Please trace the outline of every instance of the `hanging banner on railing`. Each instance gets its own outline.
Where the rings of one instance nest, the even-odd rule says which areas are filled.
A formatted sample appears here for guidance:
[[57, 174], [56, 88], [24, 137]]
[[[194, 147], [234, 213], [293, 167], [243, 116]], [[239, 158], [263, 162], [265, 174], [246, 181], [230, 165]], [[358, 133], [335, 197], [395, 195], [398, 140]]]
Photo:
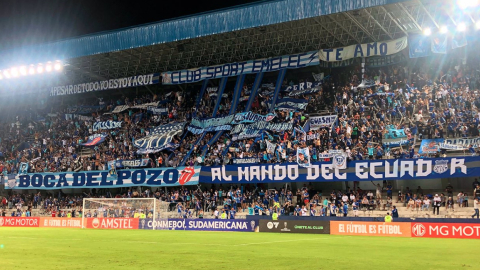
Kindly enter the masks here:
[[116, 174], [111, 175], [108, 171], [87, 171], [75, 173], [74, 172], [52, 173], [40, 173], [20, 175], [16, 176], [14, 185], [5, 184], [5, 189], [41, 189], [80, 188], [116, 188], [138, 186], [168, 186], [191, 185], [195, 185], [199, 183], [199, 174], [202, 167], [178, 167], [176, 168], [160, 168], [127, 170], [118, 170]]
[[116, 160], [115, 163], [116, 168], [128, 168], [145, 167], [148, 165], [149, 161], [149, 159], [136, 159], [134, 160]]
[[399, 52], [403, 50], [408, 46], [407, 37], [404, 37], [394, 40], [387, 41], [353, 45], [349, 46], [336, 48], [332, 49], [321, 49], [319, 53], [319, 57], [321, 61], [330, 62], [341, 61], [353, 58], [362, 57], [378, 56], [382, 56], [394, 54]]
[[[314, 82], [302, 82], [296, 85], [283, 86], [281, 87], [281, 91], [287, 92], [291, 92], [305, 90], [318, 87], [322, 85], [322, 81], [318, 81]], [[273, 89], [271, 90], [274, 90], [274, 86]]]
[[168, 115], [168, 108], [159, 108], [149, 107], [147, 110], [153, 114], [160, 115]]
[[139, 139], [134, 141], [134, 146], [140, 149], [136, 152], [139, 154], [155, 153], [163, 150], [168, 149], [172, 150], [178, 147], [178, 144], [173, 144], [172, 140], [174, 136], [182, 134], [186, 123], [182, 121], [182, 123], [167, 124], [165, 125], [159, 126], [152, 130], [149, 136]]
[[289, 97], [290, 96], [307, 95], [319, 92], [321, 89], [320, 85], [319, 87], [310, 88], [302, 90], [295, 90], [289, 93]]
[[95, 122], [93, 125], [92, 130], [95, 131], [106, 129], [112, 129], [121, 128], [122, 122], [120, 121], [113, 121], [109, 120], [107, 121], [99, 122]]
[[159, 83], [159, 73], [152, 74], [132, 76], [118, 79], [113, 79], [101, 81], [80, 84], [74, 85], [69, 85], [52, 87], [50, 91], [50, 96], [55, 96], [75, 94], [96, 91], [108, 90], [150, 85]]
[[105, 139], [108, 135], [104, 133], [100, 134], [94, 134], [89, 136], [87, 141], [86, 143], [82, 143], [80, 144], [81, 146], [90, 147], [95, 146], [105, 141]]
[[436, 153], [440, 151], [440, 147], [439, 144], [444, 142], [444, 139], [423, 139], [420, 146], [419, 151], [420, 154], [432, 154]]
[[235, 115], [227, 115], [229, 116], [221, 117], [216, 117], [201, 119], [197, 118], [193, 118], [191, 121], [191, 126], [195, 126], [197, 128], [202, 128], [202, 129], [211, 127], [227, 125], [232, 123], [235, 118]]
[[336, 169], [331, 162], [313, 162], [309, 168], [303, 168], [295, 163], [251, 165], [232, 165], [208, 167], [202, 167], [200, 178], [200, 183], [230, 183], [235, 184], [239, 183], [284, 182], [311, 182], [356, 181], [430, 179], [464, 177], [475, 177], [480, 176], [480, 157], [467, 157], [457, 158], [421, 159], [398, 159], [366, 161], [349, 161], [345, 170]]
[[214, 79], [226, 77], [237, 76], [244, 74], [250, 74], [255, 73], [277, 71], [283, 69], [292, 69], [315, 65], [319, 65], [318, 51], [311, 51], [311, 52], [275, 57], [264, 59], [253, 60], [242, 62], [231, 63], [220, 65], [207, 67], [203, 67], [189, 70], [171, 71], [162, 73], [162, 82], [164, 85], [190, 83], [198, 82], [207, 79]]
[[260, 163], [260, 158], [256, 157], [252, 157], [248, 158], [234, 158], [233, 160], [233, 164], [253, 164]]
[[389, 148], [395, 147], [399, 147], [404, 145], [408, 145], [410, 142], [411, 141], [406, 138], [399, 138], [395, 139], [383, 139], [382, 142], [383, 146], [386, 147], [391, 147]]
[[69, 107], [67, 108], [67, 112], [71, 114], [91, 114], [102, 110], [107, 106], [103, 105], [98, 105], [100, 106], [75, 106]]
[[334, 124], [337, 119], [338, 116], [336, 115], [328, 115], [326, 116], [320, 116], [310, 117], [310, 130], [318, 130], [319, 128], [330, 127]]
[[279, 109], [296, 110], [303, 110], [307, 107], [308, 103], [308, 100], [303, 99], [283, 98], [278, 100], [277, 101], [275, 105], [275, 109]]
[[206, 132], [207, 132], [226, 131], [231, 130], [232, 127], [229, 125], [224, 125], [220, 126], [217, 126], [205, 128], [206, 129], [201, 128], [197, 128], [193, 126], [190, 126], [186, 129], [190, 132], [197, 135]]
[[267, 122], [273, 120], [276, 116], [276, 114], [272, 113], [270, 113], [266, 115], [262, 115], [254, 113], [250, 111], [250, 112], [239, 113], [235, 114], [235, 116], [232, 122], [230, 123], [234, 124], [247, 123], [252, 123], [260, 121]]
[[247, 125], [243, 124], [238, 125], [233, 128], [230, 133], [232, 134], [236, 134], [238, 133], [243, 134], [247, 134], [246, 131], [261, 130], [281, 131], [290, 130], [294, 127], [292, 123], [274, 123], [262, 121]]
[[480, 146], [480, 137], [472, 137], [470, 138], [458, 138], [444, 139], [444, 142], [445, 144], [456, 145], [462, 146], [466, 148], [470, 147], [470, 145], [474, 145], [472, 146], [476, 147]]

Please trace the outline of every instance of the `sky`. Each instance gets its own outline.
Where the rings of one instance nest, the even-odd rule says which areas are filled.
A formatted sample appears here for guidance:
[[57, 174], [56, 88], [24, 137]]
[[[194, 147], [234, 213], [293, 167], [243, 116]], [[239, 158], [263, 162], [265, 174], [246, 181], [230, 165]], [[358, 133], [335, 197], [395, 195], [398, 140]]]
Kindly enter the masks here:
[[[169, 19], [248, 3], [256, 2], [259, 0], [195, 1], [197, 4], [189, 4], [194, 1], [138, 1], [84, 0], [0, 0], [0, 50], [43, 43], [104, 31], [111, 30]], [[159, 4], [151, 4], [156, 2]]]

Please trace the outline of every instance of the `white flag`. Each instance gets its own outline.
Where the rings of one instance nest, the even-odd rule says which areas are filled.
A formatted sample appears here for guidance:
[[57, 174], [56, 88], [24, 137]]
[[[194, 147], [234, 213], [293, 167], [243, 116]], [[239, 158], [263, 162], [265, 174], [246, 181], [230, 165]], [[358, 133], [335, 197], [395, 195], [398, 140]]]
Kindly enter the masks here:
[[273, 154], [275, 153], [276, 144], [272, 143], [271, 142], [267, 140], [266, 142], [267, 144], [267, 152], [269, 152]]

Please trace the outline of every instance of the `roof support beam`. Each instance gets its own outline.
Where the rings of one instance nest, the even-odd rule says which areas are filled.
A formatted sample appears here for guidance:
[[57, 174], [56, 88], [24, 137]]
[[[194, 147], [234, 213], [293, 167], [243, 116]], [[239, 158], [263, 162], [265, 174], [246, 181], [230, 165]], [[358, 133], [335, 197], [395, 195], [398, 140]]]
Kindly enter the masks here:
[[380, 6], [380, 9], [386, 13], [387, 15], [395, 24], [405, 35], [408, 35], [407, 31], [400, 25], [396, 19], [392, 16], [388, 10], [386, 10], [384, 6]]
[[351, 34], [351, 32], [349, 31], [342, 25], [337, 21], [335, 19], [333, 16], [325, 16], [327, 17], [340, 27], [341, 29], [357, 42], [357, 44], [361, 44], [362, 43], [358, 38]]
[[391, 38], [389, 39], [393, 39], [393, 36], [378, 22], [371, 14], [367, 9], [364, 9], [365, 13], [367, 13], [370, 19], [372, 19], [377, 26], [386, 34]]
[[432, 15], [425, 7], [421, 2], [421, 1], [418, 0], [416, 1], [418, 4], [431, 20], [433, 23], [437, 28], [438, 30], [440, 27], [438, 23], [437, 23], [435, 19]]
[[423, 29], [413, 17], [404, 6], [400, 3], [397, 4], [400, 8], [405, 14], [414, 24], [419, 30], [423, 32]]
[[330, 34], [333, 38], [339, 42], [344, 46], [348, 45], [347, 44], [346, 42], [340, 39], [327, 28], [318, 21], [318, 18], [314, 18], [314, 20], [317, 24], [318, 25], [325, 31]]
[[360, 28], [363, 31], [374, 41], [378, 41], [361, 23], [355, 18], [350, 14], [347, 12], [343, 13], [352, 20], [356, 26]]

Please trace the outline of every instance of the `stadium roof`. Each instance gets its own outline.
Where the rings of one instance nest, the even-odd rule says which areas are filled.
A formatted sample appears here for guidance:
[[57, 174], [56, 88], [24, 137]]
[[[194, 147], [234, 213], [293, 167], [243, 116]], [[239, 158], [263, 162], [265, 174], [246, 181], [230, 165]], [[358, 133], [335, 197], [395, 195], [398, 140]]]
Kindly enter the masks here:
[[63, 76], [57, 80], [44, 82], [40, 85], [47, 86], [81, 83], [150, 73], [192, 68], [282, 55], [343, 46], [354, 44], [388, 40], [414, 33], [421, 33], [424, 27], [439, 28], [441, 24], [456, 25], [459, 11], [453, 12], [453, 1], [435, 0], [416, 0], [412, 1], [392, 0], [279, 0], [260, 2], [226, 9], [113, 31], [98, 33], [51, 43], [0, 52], [0, 57], [3, 68], [24, 64], [31, 64], [49, 60], [62, 59], [66, 65]]

